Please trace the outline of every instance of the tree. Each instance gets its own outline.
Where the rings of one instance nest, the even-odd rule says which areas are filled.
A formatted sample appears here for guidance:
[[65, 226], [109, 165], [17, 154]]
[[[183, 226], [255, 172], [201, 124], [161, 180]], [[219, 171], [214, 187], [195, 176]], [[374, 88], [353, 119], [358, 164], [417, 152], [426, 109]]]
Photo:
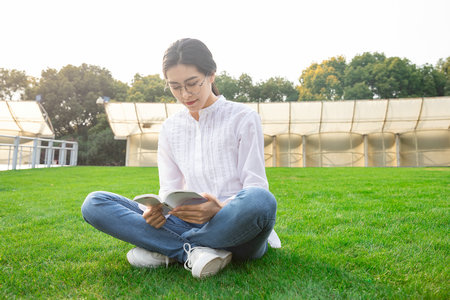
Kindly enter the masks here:
[[443, 60], [436, 68], [428, 64], [418, 67], [405, 58], [393, 57], [387, 57], [382, 53], [371, 53], [368, 52], [355, 56], [347, 66], [341, 57], [324, 61], [320, 64], [315, 63], [301, 73], [299, 91], [299, 100], [322, 100], [355, 99], [395, 98], [441, 96], [445, 94], [448, 78], [442, 70], [445, 69]]
[[126, 140], [115, 140], [114, 135], [110, 127], [105, 113], [100, 113], [97, 118], [97, 124], [89, 129], [86, 136], [82, 136], [78, 138], [79, 148], [78, 163], [81, 165], [108, 165], [113, 166], [125, 164], [126, 148]]
[[215, 83], [220, 93], [226, 98], [230, 100], [234, 100], [239, 97], [240, 92], [239, 81], [231, 77], [228, 73], [224, 72], [220, 73], [222, 74], [217, 75], [215, 79]]
[[385, 61], [386, 57], [383, 53], [374, 53], [374, 54], [366, 52], [361, 55], [358, 55], [354, 57], [345, 70], [344, 75], [344, 99], [373, 99], [375, 95], [374, 91], [375, 87], [374, 70], [374, 66]]
[[117, 80], [114, 80], [113, 89], [114, 100], [119, 102], [120, 101], [126, 101], [126, 100], [128, 96], [130, 87], [129, 88], [128, 84]]
[[251, 100], [256, 98], [255, 95], [255, 90], [251, 76], [245, 73], [241, 74], [238, 80], [238, 85], [239, 93], [235, 100], [238, 102], [249, 102], [253, 101]]
[[292, 82], [280, 77], [271, 77], [267, 81], [259, 83], [259, 98], [256, 100], [263, 102], [271, 102], [292, 101], [298, 99], [298, 93], [294, 86]]
[[373, 67], [374, 88], [373, 86], [374, 94], [383, 99], [390, 98], [398, 98], [419, 96], [420, 92], [417, 87], [419, 81], [419, 77], [415, 76], [416, 70], [416, 66], [412, 64], [406, 59], [402, 59], [398, 57], [391, 57], [385, 59], [382, 63], [376, 64]]
[[349, 87], [345, 87], [344, 91], [345, 99], [347, 100], [368, 99], [373, 99], [374, 94], [373, 93], [369, 86], [364, 82], [358, 82]]
[[300, 83], [298, 87], [299, 96], [298, 100], [338, 100], [342, 99], [344, 91], [343, 84], [346, 65], [345, 58], [341, 56], [337, 56], [330, 59], [322, 61], [320, 64], [314, 63], [309, 67], [303, 71], [299, 79]]
[[103, 107], [96, 105], [97, 97], [106, 96], [119, 101], [124, 101], [124, 96], [128, 87], [124, 84], [113, 79], [109, 71], [97, 66], [83, 64], [78, 67], [70, 65], [65, 66], [59, 71], [52, 69], [48, 69], [42, 72], [40, 80], [33, 86], [27, 88], [25, 92], [29, 99], [34, 99], [37, 94], [41, 95], [41, 103], [48, 113], [51, 120], [57, 137], [70, 135], [74, 136], [85, 135], [88, 129], [96, 124], [98, 114], [103, 111]]
[[449, 97], [450, 93], [450, 56], [445, 59], [447, 60], [440, 59], [438, 62], [436, 67], [439, 72], [445, 77], [444, 91], [444, 95]]
[[432, 66], [433, 65], [426, 64], [417, 70], [417, 74], [419, 83], [420, 94], [418, 96], [428, 97], [437, 96], [441, 96], [445, 95], [446, 82], [447, 80], [445, 73], [439, 71], [439, 69]]
[[133, 81], [127, 97], [126, 101], [131, 102], [161, 102], [172, 103], [177, 101], [172, 95], [169, 89], [166, 87], [165, 82], [158, 74], [145, 76], [141, 76], [140, 74], [136, 74]]
[[298, 93], [293, 84], [284, 78], [276, 77], [269, 78], [267, 81], [258, 83], [254, 86], [252, 78], [248, 74], [244, 73], [238, 79], [232, 78], [228, 73], [224, 72], [217, 76], [215, 81], [220, 93], [226, 97], [227, 99], [239, 102], [261, 102], [292, 101], [298, 99]]
[[28, 79], [26, 74], [22, 71], [14, 70], [16, 69], [8, 70], [0, 67], [0, 100], [12, 100], [16, 97], [20, 95], [20, 98], [23, 98], [23, 93], [26, 88], [28, 84]]

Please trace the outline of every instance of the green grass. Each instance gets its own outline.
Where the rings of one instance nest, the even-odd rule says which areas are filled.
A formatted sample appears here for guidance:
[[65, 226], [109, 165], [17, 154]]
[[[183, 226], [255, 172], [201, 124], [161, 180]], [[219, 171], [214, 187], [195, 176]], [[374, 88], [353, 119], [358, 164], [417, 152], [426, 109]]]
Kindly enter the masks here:
[[135, 269], [128, 264], [125, 255], [132, 245], [119, 241], [93, 229], [81, 218], [80, 207], [86, 195], [93, 190], [106, 190], [129, 196], [158, 191], [157, 168], [95, 167], [74, 167], [0, 172], [0, 298], [179, 298], [183, 299], [206, 298], [269, 298], [274, 299], [349, 298], [353, 299], [394, 298], [450, 298], [449, 256], [450, 252], [450, 223], [449, 204], [450, 168], [271, 168], [267, 170], [271, 190], [278, 200], [278, 216], [276, 229], [283, 243], [283, 248], [270, 250], [262, 259], [250, 262], [233, 263], [218, 275], [204, 280], [197, 280], [179, 265], [156, 269]]

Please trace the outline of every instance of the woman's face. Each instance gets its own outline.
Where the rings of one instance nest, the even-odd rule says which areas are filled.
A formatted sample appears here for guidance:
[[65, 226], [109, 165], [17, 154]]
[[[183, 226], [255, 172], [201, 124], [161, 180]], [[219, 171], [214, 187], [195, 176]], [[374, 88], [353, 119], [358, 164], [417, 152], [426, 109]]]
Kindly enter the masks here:
[[211, 85], [214, 81], [215, 75], [213, 74], [206, 76], [203, 73], [199, 72], [195, 66], [191, 65], [178, 64], [178, 65], [172, 67], [166, 71], [167, 82], [175, 98], [181, 103], [188, 108], [192, 116], [198, 120], [198, 112], [202, 109], [207, 107], [214, 103], [217, 98], [212, 92]]

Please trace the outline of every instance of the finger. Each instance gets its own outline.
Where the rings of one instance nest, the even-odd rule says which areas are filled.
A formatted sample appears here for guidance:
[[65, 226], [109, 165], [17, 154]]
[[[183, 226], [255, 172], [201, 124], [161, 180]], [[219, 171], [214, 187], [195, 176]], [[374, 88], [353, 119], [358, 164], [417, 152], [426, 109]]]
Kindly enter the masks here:
[[179, 218], [198, 218], [202, 216], [203, 214], [199, 211], [194, 211], [184, 210], [182, 211], [172, 211], [171, 214]]
[[209, 197], [213, 197], [208, 193], [200, 193], [201, 196], [209, 200], [211, 198]]
[[209, 201], [216, 201], [216, 197], [210, 194], [206, 193], [201, 193], [201, 195]]
[[193, 205], [182, 205], [177, 207], [172, 210], [172, 212], [192, 211], [198, 211], [202, 209], [202, 205], [204, 204], [197, 204]]
[[162, 205], [159, 205], [155, 206], [148, 206], [146, 210], [144, 211], [143, 216], [145, 218], [149, 217], [150, 216], [156, 214], [154, 213], [162, 212]]
[[151, 210], [152, 209], [149, 208], [145, 209], [145, 210], [142, 215], [144, 218], [144, 219], [148, 217], [150, 215], [151, 211]]
[[179, 218], [182, 219], [184, 221], [191, 223], [198, 224], [202, 224], [208, 221], [203, 218]]
[[154, 218], [155, 214], [155, 212], [150, 210], [146, 211], [143, 215], [143, 218], [147, 220], [150, 220]]
[[210, 217], [203, 215], [177, 215], [175, 216], [182, 220], [187, 222], [199, 224], [202, 224], [210, 220]]
[[147, 223], [152, 222], [152, 220], [154, 220], [159, 217], [163, 215], [162, 214], [160, 211], [150, 210], [148, 211], [146, 211], [143, 216], [144, 218], [145, 220], [146, 218]]
[[162, 215], [161, 215], [156, 218], [155, 218], [152, 226], [156, 227], [154, 228], [159, 228], [163, 225], [165, 224], [166, 220], [166, 218]]
[[158, 222], [160, 223], [157, 223], [154, 227], [158, 229], [159, 228], [161, 228], [166, 222], [166, 220], [163, 216], [162, 219]]
[[165, 217], [161, 215], [157, 216], [152, 217], [154, 218], [149, 219], [147, 223], [152, 226], [156, 228], [158, 228], [164, 224], [165, 222]]

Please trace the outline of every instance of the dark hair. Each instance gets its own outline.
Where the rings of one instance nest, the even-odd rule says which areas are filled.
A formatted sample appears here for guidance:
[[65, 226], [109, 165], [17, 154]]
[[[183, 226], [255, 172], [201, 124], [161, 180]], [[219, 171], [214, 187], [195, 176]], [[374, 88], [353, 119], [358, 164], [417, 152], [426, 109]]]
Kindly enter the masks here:
[[[164, 54], [163, 61], [163, 73], [165, 78], [167, 78], [166, 74], [169, 69], [179, 64], [192, 65], [196, 67], [198, 71], [204, 74], [205, 76], [210, 75], [216, 72], [216, 64], [210, 51], [204, 43], [196, 39], [187, 38], [178, 40], [171, 45], [169, 47]], [[212, 83], [212, 91], [216, 96], [220, 94], [214, 83]]]

